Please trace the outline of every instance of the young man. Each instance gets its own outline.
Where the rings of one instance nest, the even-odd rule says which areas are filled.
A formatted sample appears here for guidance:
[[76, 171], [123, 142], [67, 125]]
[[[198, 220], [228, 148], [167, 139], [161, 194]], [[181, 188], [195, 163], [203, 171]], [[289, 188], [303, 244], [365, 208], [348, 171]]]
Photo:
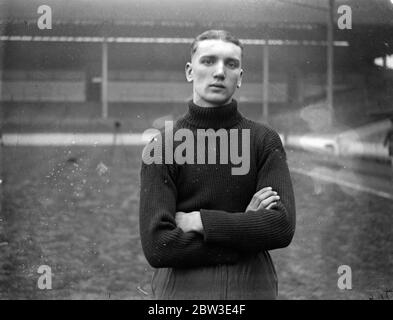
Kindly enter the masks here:
[[[278, 290], [276, 273], [268, 251], [288, 246], [294, 234], [295, 226], [295, 201], [284, 149], [277, 133], [270, 128], [245, 118], [239, 113], [236, 102], [233, 98], [236, 89], [240, 87], [243, 74], [242, 65], [242, 46], [238, 39], [223, 30], [209, 30], [198, 36], [192, 44], [191, 61], [186, 64], [186, 79], [193, 84], [193, 98], [188, 105], [188, 112], [171, 127], [165, 129], [145, 147], [142, 157], [140, 201], [140, 231], [142, 246], [147, 260], [155, 269], [151, 287], [156, 299], [276, 299]], [[231, 161], [239, 158], [238, 150], [242, 151], [243, 160], [247, 162], [246, 169], [237, 171], [239, 162]], [[215, 145], [212, 139], [206, 147], [206, 138], [220, 138], [220, 143]], [[158, 158], [152, 161], [152, 153], [160, 153]]]

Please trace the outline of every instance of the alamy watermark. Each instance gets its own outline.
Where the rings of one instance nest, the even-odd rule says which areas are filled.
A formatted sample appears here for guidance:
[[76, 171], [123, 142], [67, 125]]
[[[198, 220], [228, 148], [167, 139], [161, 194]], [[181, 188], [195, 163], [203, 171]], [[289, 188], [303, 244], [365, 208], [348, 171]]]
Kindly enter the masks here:
[[350, 6], [348, 5], [340, 5], [338, 8], [337, 12], [341, 15], [338, 19], [337, 24], [339, 29], [341, 30], [348, 29], [352, 29], [352, 10]]
[[41, 290], [51, 290], [52, 288], [52, 271], [50, 266], [46, 265], [40, 265], [37, 271], [38, 274], [42, 274], [43, 275], [39, 276], [37, 283], [37, 287]]
[[[196, 164], [206, 164], [206, 150], [207, 152], [207, 164], [217, 164], [217, 156], [219, 152], [218, 164], [227, 164], [240, 165], [240, 167], [232, 167], [232, 175], [244, 175], [248, 173], [250, 168], [250, 129], [220, 129], [216, 130], [212, 129], [196, 129], [196, 136], [190, 129], [184, 128], [179, 129], [173, 132], [174, 128], [172, 121], [165, 121], [165, 133], [166, 137], [164, 142], [160, 131], [156, 129], [148, 129], [143, 134], [144, 139], [148, 136], [154, 135], [154, 139], [145, 147], [142, 158], [145, 164], [163, 164], [161, 163], [170, 164]], [[181, 142], [174, 148], [174, 142]], [[163, 156], [163, 142], [165, 147], [165, 153]], [[241, 145], [241, 153], [239, 156], [239, 145]], [[241, 143], [239, 143], [239, 135], [241, 138]], [[219, 150], [218, 147], [217, 140], [219, 140]]]
[[40, 30], [48, 29], [52, 29], [52, 10], [50, 6], [46, 5], [40, 5], [37, 10], [37, 13], [42, 15], [38, 18], [37, 23], [37, 25]]
[[352, 271], [350, 266], [346, 265], [340, 265], [338, 268], [337, 272], [339, 275], [338, 282], [337, 280], [337, 285], [340, 290], [351, 290], [352, 288]]

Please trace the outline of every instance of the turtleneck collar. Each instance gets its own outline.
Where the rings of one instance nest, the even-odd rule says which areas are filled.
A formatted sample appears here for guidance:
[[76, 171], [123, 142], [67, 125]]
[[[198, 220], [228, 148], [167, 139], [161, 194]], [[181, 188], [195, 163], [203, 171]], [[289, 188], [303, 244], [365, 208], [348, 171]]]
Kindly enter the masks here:
[[203, 129], [211, 128], [216, 130], [222, 128], [228, 128], [232, 127], [238, 123], [242, 119], [242, 115], [240, 113], [237, 108], [237, 102], [234, 98], [229, 104], [227, 104], [215, 107], [203, 107], [196, 105], [191, 99], [188, 103], [189, 109], [184, 118], [188, 123], [198, 128], [205, 128]]

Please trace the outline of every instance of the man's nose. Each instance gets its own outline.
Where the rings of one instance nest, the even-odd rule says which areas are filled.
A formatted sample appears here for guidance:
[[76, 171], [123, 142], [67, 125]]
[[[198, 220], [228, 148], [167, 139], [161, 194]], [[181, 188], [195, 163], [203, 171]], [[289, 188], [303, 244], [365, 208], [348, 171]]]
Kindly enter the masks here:
[[214, 71], [214, 77], [219, 78], [220, 78], [224, 79], [225, 77], [225, 67], [223, 62], [219, 62], [219, 64], [218, 62]]

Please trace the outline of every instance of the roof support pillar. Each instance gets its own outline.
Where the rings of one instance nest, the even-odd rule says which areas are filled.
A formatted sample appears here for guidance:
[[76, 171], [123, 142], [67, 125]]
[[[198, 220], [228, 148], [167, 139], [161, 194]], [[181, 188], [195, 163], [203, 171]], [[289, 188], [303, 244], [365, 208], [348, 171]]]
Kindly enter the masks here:
[[105, 38], [102, 44], [102, 74], [101, 79], [102, 77], [101, 86], [101, 92], [102, 112], [102, 117], [103, 119], [107, 119], [108, 115], [108, 44]]
[[269, 104], [268, 106], [269, 100], [269, 51], [268, 40], [266, 40], [265, 44], [263, 47], [263, 119], [267, 124], [269, 120]]

